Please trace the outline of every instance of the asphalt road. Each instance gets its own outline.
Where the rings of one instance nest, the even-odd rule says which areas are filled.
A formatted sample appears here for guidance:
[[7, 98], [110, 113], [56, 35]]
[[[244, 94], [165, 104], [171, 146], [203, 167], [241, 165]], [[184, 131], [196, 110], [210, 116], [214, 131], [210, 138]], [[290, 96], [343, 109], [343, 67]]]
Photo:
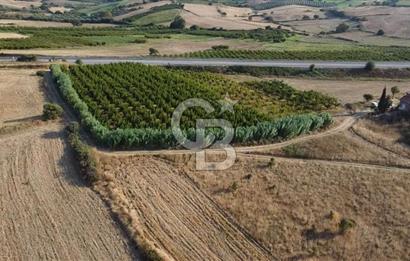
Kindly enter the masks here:
[[[308, 68], [310, 65], [315, 64], [316, 68], [345, 69], [363, 68], [367, 62], [363, 61], [320, 61], [286, 60], [256, 60], [234, 59], [209, 59], [187, 58], [139, 57], [65, 57], [37, 56], [39, 61], [46, 62], [52, 59], [64, 59], [70, 62], [74, 62], [78, 59], [80, 59], [86, 64], [102, 64], [124, 62], [142, 63], [152, 65], [188, 66], [241, 66], [264, 67], [277, 67], [300, 68]], [[399, 69], [410, 68], [410, 61], [393, 61], [391, 62], [376, 62], [376, 67], [383, 69]], [[18, 56], [1, 56], [0, 61], [11, 61]]]

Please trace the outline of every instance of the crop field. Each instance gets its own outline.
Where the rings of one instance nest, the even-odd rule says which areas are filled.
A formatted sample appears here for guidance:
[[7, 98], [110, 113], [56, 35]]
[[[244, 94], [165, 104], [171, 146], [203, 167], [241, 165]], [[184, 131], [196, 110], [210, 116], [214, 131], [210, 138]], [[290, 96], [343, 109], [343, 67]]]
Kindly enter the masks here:
[[[71, 66], [68, 71], [62, 71], [58, 66], [54, 66], [53, 71], [61, 91], [71, 105], [76, 109], [95, 138], [103, 144], [115, 147], [137, 147], [143, 144], [150, 146], [174, 146], [175, 142], [169, 129], [173, 111], [184, 100], [192, 98], [199, 98], [207, 100], [217, 109], [213, 115], [227, 119], [236, 127], [235, 134], [235, 142], [247, 142], [255, 140], [269, 140], [296, 136], [320, 128], [329, 124], [331, 120], [328, 114], [298, 114], [321, 111], [334, 108], [337, 104], [336, 99], [314, 92], [300, 92], [280, 82], [266, 82], [263, 86], [258, 83], [249, 83], [243, 85], [211, 73], [198, 73], [134, 64], [112, 64], [110, 65], [82, 66]], [[186, 131], [188, 136], [194, 134], [195, 121], [205, 115], [205, 111], [198, 108], [186, 110], [182, 117], [181, 126]], [[217, 101], [227, 99], [240, 101], [234, 105], [234, 113], [221, 111], [221, 104]], [[218, 138], [222, 134], [219, 130], [214, 130]], [[294, 115], [288, 117], [280, 118], [287, 115]]]
[[367, 61], [371, 60], [378, 61], [389, 61], [410, 60], [410, 49], [402, 47], [361, 47], [357, 46], [355, 49], [347, 50], [319, 50], [281, 51], [259, 50], [210, 50], [188, 53], [180, 56], [186, 57], [205, 58], [224, 58], [247, 59], [276, 59], [311, 60], [337, 60], [360, 61]]

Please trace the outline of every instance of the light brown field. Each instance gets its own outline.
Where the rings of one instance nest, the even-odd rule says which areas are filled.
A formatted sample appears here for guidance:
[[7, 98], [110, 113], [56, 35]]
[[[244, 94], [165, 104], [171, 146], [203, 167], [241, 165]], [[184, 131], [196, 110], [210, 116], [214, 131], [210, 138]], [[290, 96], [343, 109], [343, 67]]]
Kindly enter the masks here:
[[106, 46], [92, 47], [67, 48], [61, 49], [37, 49], [15, 50], [2, 50], [2, 53], [15, 54], [15, 53], [24, 54], [50, 55], [63, 56], [116, 56], [120, 57], [144, 55], [148, 55], [150, 47], [157, 49], [162, 54], [178, 54], [209, 49], [215, 45], [228, 45], [232, 49], [256, 49], [263, 48], [263, 43], [252, 41], [238, 41], [234, 39], [212, 38], [208, 39], [192, 37], [191, 39], [166, 39], [166, 42], [162, 39], [149, 39], [146, 44], [127, 44]]
[[[278, 26], [272, 23], [258, 22], [249, 21], [245, 15], [249, 10], [246, 8], [243, 10], [236, 8], [230, 8], [218, 5], [214, 5], [210, 6], [209, 5], [193, 4], [185, 4], [184, 9], [182, 13], [182, 17], [186, 20], [187, 26], [197, 25], [203, 28], [221, 27], [225, 29], [232, 30], [239, 30], [243, 29], [247, 30], [259, 28], [263, 28], [269, 25], [274, 26]], [[218, 7], [222, 12], [222, 10], [227, 12], [227, 16], [222, 16], [218, 11]], [[235, 14], [237, 15], [235, 18]]]
[[[47, 27], [72, 27], [74, 26], [70, 23], [59, 22], [41, 21], [21, 20], [9, 19], [0, 19], [0, 26], [11, 26], [32, 27], [40, 27], [38, 28]], [[102, 23], [98, 24], [93, 24], [85, 23], [81, 26], [88, 27], [111, 27], [116, 25], [110, 24], [104, 24]]]
[[[139, 259], [134, 248], [115, 222], [107, 208], [100, 198], [86, 186], [79, 174], [79, 170], [75, 167], [77, 163], [66, 143], [63, 125], [56, 123], [46, 123], [38, 122], [22, 130], [0, 135], [0, 214], [0, 260], [71, 260], [132, 260]], [[0, 123], [6, 121], [7, 127], [15, 121], [29, 124], [33, 120], [22, 120], [21, 117], [41, 116], [41, 109], [44, 99], [41, 93], [39, 78], [32, 75], [34, 70], [0, 70], [0, 90], [1, 104]]]
[[53, 13], [60, 12], [62, 13], [67, 12], [68, 12], [72, 9], [68, 8], [64, 7], [65, 6], [61, 6], [59, 7], [51, 7], [50, 6], [49, 11]]
[[367, 31], [376, 32], [381, 29], [385, 30], [386, 35], [399, 37], [406, 38], [410, 38], [410, 8], [404, 7], [384, 7], [380, 6], [378, 7], [375, 6], [371, 7], [367, 7], [347, 8], [345, 11], [347, 15], [355, 16], [360, 17], [365, 17], [366, 21], [361, 22], [363, 30]]
[[406, 47], [410, 46], [410, 39], [408, 39], [386, 36], [378, 36], [373, 33], [360, 31], [356, 30], [358, 31], [350, 31], [348, 32], [331, 35], [329, 36], [331, 37], [335, 37], [352, 41], [363, 44], [383, 46], [402, 46]]
[[36, 70], [26, 70], [10, 69], [6, 70], [2, 69], [0, 71], [0, 126], [8, 121], [15, 121], [20, 119], [29, 118], [42, 114], [42, 107], [44, 100], [40, 86], [40, 78], [35, 75]]
[[41, 5], [41, 1], [39, 0], [28, 1], [12, 0], [0, 0], [0, 5], [5, 6], [11, 8], [21, 9], [24, 8], [30, 8], [31, 6], [32, 5], [36, 7], [38, 7]]
[[335, 30], [338, 25], [344, 22], [346, 22], [346, 20], [342, 19], [324, 19], [320, 20], [307, 20], [299, 21], [283, 22], [281, 23], [289, 27], [290, 27], [296, 31], [305, 32], [313, 34], [318, 34], [323, 31], [324, 32], [329, 32]]
[[122, 207], [124, 212], [135, 228], [135, 233], [153, 245], [169, 259], [182, 260], [269, 260], [273, 258], [224, 212], [186, 176], [184, 171], [169, 164], [164, 160], [148, 157], [123, 157], [119, 158], [103, 155], [99, 163], [104, 174], [110, 181], [106, 184], [100, 184], [101, 189], [112, 188], [104, 194], [114, 194], [113, 202], [127, 202], [115, 207]]
[[[281, 260], [400, 260], [407, 259], [409, 255], [408, 247], [409, 241], [410, 204], [407, 199], [410, 195], [409, 171], [356, 167], [338, 163], [283, 159], [276, 159], [274, 167], [270, 167], [268, 159], [248, 158], [241, 158], [235, 166], [227, 171], [213, 172], [204, 172], [188, 171], [190, 177], [220, 205], [226, 210], [255, 237], [262, 242]], [[339, 233], [339, 224], [342, 218], [353, 219], [357, 225], [345, 234]]]
[[18, 39], [27, 38], [27, 36], [17, 33], [2, 33], [4, 32], [0, 33], [0, 39]]
[[314, 15], [319, 15], [319, 18], [324, 18], [326, 17], [323, 11], [320, 11], [320, 8], [308, 7], [306, 6], [291, 5], [287, 6], [283, 6], [264, 10], [261, 10], [260, 13], [265, 13], [271, 16], [272, 16], [274, 21], [285, 21], [302, 20], [303, 16], [307, 15], [308, 16], [312, 19], [313, 19]]

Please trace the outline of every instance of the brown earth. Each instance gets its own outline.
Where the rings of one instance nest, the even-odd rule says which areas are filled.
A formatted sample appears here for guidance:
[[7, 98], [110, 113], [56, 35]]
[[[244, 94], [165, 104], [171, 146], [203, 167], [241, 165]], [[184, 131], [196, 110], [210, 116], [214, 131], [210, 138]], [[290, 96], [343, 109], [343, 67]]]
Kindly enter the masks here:
[[[41, 21], [24, 20], [8, 19], [0, 19], [0, 26], [10, 26], [31, 27], [72, 27], [74, 26], [70, 23], [61, 22]], [[109, 27], [116, 26], [112, 24], [94, 23], [85, 23], [81, 25], [84, 27]]]
[[36, 7], [38, 7], [41, 5], [41, 1], [39, 0], [28, 1], [16, 0], [0, 0], [0, 5], [5, 6], [11, 8], [21, 9], [24, 8], [30, 8], [31, 6], [32, 5]]
[[[248, 158], [241, 158], [231, 169], [220, 172], [198, 172], [189, 168], [188, 175], [223, 208], [227, 211], [254, 236], [268, 247], [280, 260], [406, 260], [410, 255], [408, 248], [409, 242], [410, 205], [408, 201], [410, 184], [408, 177], [410, 171], [397, 169], [365, 167], [340, 163], [286, 159], [276, 159], [274, 164], [269, 163], [272, 157], [260, 158], [252, 155]], [[356, 226], [345, 233], [340, 232], [339, 224], [343, 218], [354, 220]]]
[[41, 108], [45, 99], [41, 92], [39, 77], [33, 76], [34, 70], [0, 70], [0, 87], [1, 107], [0, 121], [8, 127], [16, 122], [27, 125], [21, 130], [9, 132], [0, 135], [0, 214], [0, 260], [26, 260], [30, 259], [69, 260], [133, 260], [138, 259], [136, 251], [128, 238], [114, 221], [110, 212], [98, 195], [88, 188], [80, 176], [76, 161], [66, 143], [62, 124], [56, 123], [43, 123], [32, 118], [41, 115]]
[[326, 16], [324, 12], [320, 10], [320, 8], [311, 7], [294, 5], [290, 5], [288, 6], [284, 6], [263, 10], [261, 10], [260, 13], [265, 13], [273, 18], [274, 21], [283, 21], [302, 20], [305, 15], [309, 16], [312, 20], [314, 16], [314, 15], [318, 15], [320, 19], [321, 18], [325, 18]]
[[137, 225], [138, 234], [153, 245], [171, 259], [182, 260], [271, 260], [272, 258], [252, 237], [245, 232], [187, 177], [184, 172], [168, 164], [164, 160], [148, 157], [114, 157], [102, 156], [100, 163], [105, 175], [110, 177], [111, 182], [104, 187], [111, 186], [117, 198], [122, 196], [127, 203], [126, 211]]

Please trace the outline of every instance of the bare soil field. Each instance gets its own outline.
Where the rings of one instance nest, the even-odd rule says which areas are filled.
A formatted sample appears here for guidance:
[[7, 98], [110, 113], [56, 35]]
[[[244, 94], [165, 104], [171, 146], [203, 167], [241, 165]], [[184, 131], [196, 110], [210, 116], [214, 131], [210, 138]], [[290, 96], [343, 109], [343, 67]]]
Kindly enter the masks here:
[[320, 19], [321, 18], [325, 18], [326, 16], [324, 12], [320, 10], [320, 8], [311, 7], [295, 5], [290, 5], [288, 6], [284, 6], [263, 10], [259, 12], [261, 13], [265, 13], [273, 18], [274, 21], [281, 21], [279, 22], [287, 21], [302, 20], [305, 15], [310, 17], [312, 20], [314, 17], [314, 15], [318, 15]]
[[183, 170], [173, 166], [161, 159], [148, 157], [114, 157], [103, 155], [100, 160], [101, 168], [105, 176], [109, 176], [111, 181], [106, 185], [102, 184], [104, 188], [111, 187], [113, 191], [106, 194], [115, 193], [115, 198], [122, 198], [125, 203], [122, 207], [124, 212], [128, 213], [136, 229], [136, 233], [152, 243], [158, 249], [166, 255], [168, 259], [183, 260], [272, 260], [271, 256], [225, 213], [187, 177]]
[[263, 48], [263, 43], [250, 40], [249, 41], [245, 40], [239, 41], [235, 39], [211, 38], [197, 38], [193, 37], [190, 39], [151, 39], [145, 44], [121, 44], [108, 46], [90, 47], [55, 49], [37, 49], [15, 50], [2, 50], [2, 53], [15, 54], [15, 53], [24, 54], [49, 55], [64, 56], [115, 56], [122, 57], [144, 55], [148, 55], [150, 47], [157, 49], [161, 55], [165, 54], [169, 55], [174, 54], [182, 54], [187, 52], [191, 52], [209, 49], [213, 46], [218, 45], [228, 45], [232, 49], [256, 49]]
[[51, 7], [50, 6], [49, 11], [53, 13], [59, 12], [63, 13], [71, 11], [71, 9], [69, 8], [67, 8], [63, 6], [60, 6], [56, 7]]
[[[0, 19], [0, 26], [11, 26], [32, 27], [72, 27], [74, 26], [70, 23], [59, 22], [41, 21], [22, 20], [8, 19]], [[111, 27], [116, 25], [111, 24], [107, 24], [99, 23], [101, 24], [93, 23], [85, 23], [81, 26], [88, 27]]]
[[370, 7], [366, 7], [348, 8], [345, 11], [347, 15], [366, 18], [366, 20], [361, 22], [363, 30], [367, 31], [376, 32], [381, 29], [385, 30], [386, 35], [399, 37], [406, 38], [410, 38], [410, 8], [406, 7], [391, 7], [374, 6]]
[[[247, 16], [243, 16], [249, 11], [246, 7], [242, 12], [242, 10], [238, 11], [238, 8], [231, 8], [220, 6], [215, 5], [209, 6], [210, 5], [192, 4], [185, 4], [183, 12], [181, 14], [186, 21], [188, 27], [193, 25], [197, 25], [203, 28], [221, 27], [228, 30], [239, 30], [243, 29], [247, 30], [266, 27], [268, 25], [275, 26], [275, 24], [262, 22], [257, 22], [249, 21]], [[222, 12], [226, 11], [227, 15], [225, 17], [218, 11], [218, 8]]]
[[0, 33], [0, 39], [19, 39], [26, 38], [29, 37], [18, 33]]
[[[99, 196], [86, 186], [79, 174], [79, 170], [75, 167], [77, 163], [66, 143], [63, 126], [57, 123], [40, 123], [20, 131], [0, 135], [0, 211], [1, 215], [0, 224], [0, 260], [73, 260], [138, 260], [136, 250], [113, 219], [110, 212]], [[31, 124], [29, 118], [40, 115], [44, 98], [41, 92], [39, 77], [33, 76], [34, 70], [0, 70], [0, 121], [8, 126], [17, 122]]]
[[[410, 184], [408, 179], [410, 171], [365, 168], [343, 164], [287, 159], [275, 159], [275, 165], [269, 164], [270, 160], [252, 156], [242, 159], [230, 169], [222, 172], [197, 172], [191, 169], [187, 170], [191, 178], [254, 236], [261, 241], [281, 260], [407, 260], [410, 254], [408, 249], [409, 241], [410, 205], [408, 201]], [[343, 219], [353, 220], [354, 227], [344, 233], [339, 229]]]
[[36, 70], [2, 69], [0, 71], [0, 126], [7, 123], [9, 124], [26, 118], [30, 118], [41, 115], [44, 101], [40, 86], [40, 78], [35, 75]]
[[321, 32], [329, 32], [335, 30], [338, 25], [347, 21], [344, 19], [324, 19], [320, 20], [305, 20], [299, 21], [283, 22], [281, 23], [289, 27], [290, 27], [296, 31], [304, 32], [314, 34], [318, 34]]
[[28, 1], [16, 0], [0, 0], [0, 5], [11, 8], [19, 9], [26, 8], [30, 8], [33, 4], [33, 6], [38, 7], [41, 5], [41, 1], [39, 0]]

